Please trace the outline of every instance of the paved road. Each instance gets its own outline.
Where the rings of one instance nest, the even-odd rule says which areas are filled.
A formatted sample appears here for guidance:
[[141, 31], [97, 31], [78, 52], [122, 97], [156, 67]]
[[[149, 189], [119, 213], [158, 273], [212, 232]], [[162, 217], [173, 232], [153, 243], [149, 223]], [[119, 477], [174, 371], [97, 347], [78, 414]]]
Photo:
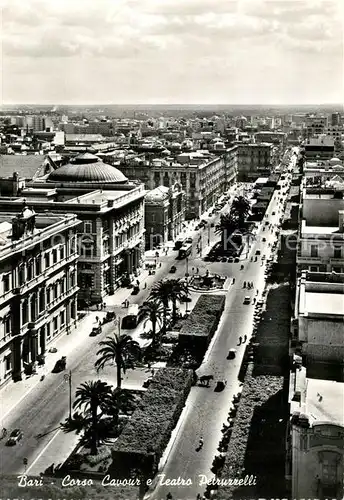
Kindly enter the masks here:
[[[77, 438], [73, 434], [64, 435], [58, 430], [59, 425], [68, 415], [69, 396], [68, 385], [64, 378], [64, 373], [56, 374], [48, 373], [42, 383], [36, 384], [21, 401], [12, 408], [1, 406], [1, 425], [9, 430], [19, 427], [24, 431], [24, 439], [15, 447], [6, 447], [4, 439], [0, 443], [0, 475], [23, 473], [23, 458], [28, 458], [28, 471], [33, 474], [38, 473], [43, 470], [53, 462], [57, 463], [65, 458], [77, 442]], [[89, 333], [92, 325], [89, 318], [88, 322], [84, 322], [71, 336], [57, 341], [59, 352], [55, 355], [56, 359], [63, 354], [67, 354], [68, 368], [73, 372], [73, 396], [76, 387], [87, 380], [100, 378], [115, 385], [115, 368], [110, 366], [98, 375], [94, 369], [98, 342], [113, 330], [113, 325], [107, 325], [103, 330], [102, 335], [96, 338], [89, 338]], [[242, 329], [248, 328], [253, 307], [245, 307], [244, 312], [251, 311], [249, 316], [234, 313], [241, 304], [243, 292], [238, 286], [238, 293], [231, 291], [228, 298], [221, 331], [227, 330], [226, 338], [228, 342], [214, 345], [214, 356], [209, 357], [210, 369], [213, 363], [219, 373], [227, 367], [227, 363], [215, 362], [216, 358], [223, 359], [222, 349], [233, 347], [237, 341], [232, 334], [234, 317], [236, 317], [236, 328], [243, 322]], [[148, 297], [152, 284], [166, 276], [183, 277], [186, 271], [186, 261], [176, 260], [176, 253], [170, 250], [168, 255], [159, 257], [161, 264], [154, 276], [150, 276], [145, 280], [148, 288], [142, 289], [138, 295], [130, 297], [130, 302], [140, 304]], [[212, 272], [229, 276], [240, 276], [239, 264], [204, 263], [194, 249], [188, 264], [190, 274], [194, 266], [204, 271], [206, 267]], [[124, 381], [125, 386], [132, 387], [142, 386], [143, 381], [150, 375], [144, 370], [136, 370], [128, 373]], [[214, 232], [214, 227], [209, 230], [195, 232], [194, 242], [198, 241], [200, 233], [202, 237], [204, 252], [208, 242], [209, 235], [211, 246], [218, 238]], [[259, 266], [249, 266], [245, 271], [246, 279], [255, 280], [255, 271]], [[221, 401], [232, 388], [231, 377], [226, 374], [228, 381], [228, 389], [222, 394], [218, 394], [214, 401]], [[172, 264], [178, 268], [175, 275], [169, 275], [168, 271]], [[197, 440], [198, 431], [194, 433], [190, 432], [190, 440]], [[106, 301], [109, 305], [116, 302], [116, 295]], [[204, 389], [195, 388], [192, 395], [197, 393], [204, 394]], [[117, 312], [123, 316], [124, 312], [117, 301]], [[239, 360], [232, 362], [232, 367], [239, 366]], [[199, 421], [208, 421], [200, 415]], [[194, 302], [198, 294], [192, 294]], [[173, 464], [173, 452], [171, 458]]]
[[[24, 470], [23, 459], [28, 458], [28, 472], [35, 474], [43, 470], [53, 462], [57, 463], [66, 458], [77, 442], [78, 438], [72, 434], [64, 435], [59, 429], [59, 424], [68, 416], [69, 402], [68, 382], [64, 378], [65, 372], [53, 374], [48, 370], [44, 381], [33, 386], [31, 379], [27, 395], [21, 399], [18, 404], [11, 408], [12, 401], [8, 398], [9, 387], [5, 388], [7, 399], [3, 398], [0, 409], [1, 427], [6, 427], [10, 431], [18, 427], [24, 431], [24, 437], [20, 443], [12, 447], [5, 446], [5, 440], [0, 441], [0, 475], [22, 473]], [[94, 368], [99, 341], [113, 331], [114, 327], [111, 323], [104, 327], [101, 335], [95, 338], [89, 337], [89, 332], [95, 324], [91, 324], [89, 320], [81, 324], [77, 332], [73, 332], [71, 336], [57, 340], [58, 354], [50, 355], [50, 363], [61, 356], [67, 354], [67, 369], [72, 370], [73, 396], [76, 388], [84, 381], [101, 379], [111, 384], [116, 384], [116, 374], [115, 367], [109, 367], [97, 374]], [[156, 274], [146, 278], [147, 288], [141, 290], [138, 295], [129, 297], [131, 303], [141, 304], [149, 295], [151, 286], [159, 280], [167, 276], [172, 277], [184, 277], [186, 269], [186, 260], [176, 260], [177, 252], [169, 250], [168, 256], [162, 255], [158, 259], [162, 266], [157, 268]], [[143, 369], [128, 372], [124, 379], [124, 387], [141, 388], [143, 383], [148, 377], [149, 373]], [[117, 303], [115, 309], [118, 315], [125, 316], [125, 310], [116, 299], [116, 295], [107, 299], [107, 304]], [[208, 230], [194, 232], [194, 241], [198, 241], [200, 233], [204, 243], [204, 250], [208, 242]], [[211, 245], [218, 238], [211, 227], [209, 234]], [[125, 332], [137, 337], [142, 330], [142, 324], [138, 329]], [[169, 274], [169, 270], [172, 264], [178, 268], [176, 274]], [[194, 259], [190, 257], [190, 273]], [[197, 294], [192, 294], [193, 303], [197, 298]], [[101, 313], [93, 313], [92, 318], [97, 314], [101, 317]], [[184, 311], [184, 305], [180, 308]]]
[[[276, 241], [275, 231], [264, 229], [265, 219], [257, 233], [257, 239], [253, 244], [243, 271], [240, 270], [240, 264], [207, 264], [208, 268], [220, 274], [231, 273], [236, 279], [235, 285], [227, 292], [226, 305], [218, 329], [205, 357], [205, 361], [197, 372], [201, 374], [213, 374], [215, 380], [227, 380], [227, 386], [223, 392], [214, 392], [214, 384], [209, 388], [195, 386], [191, 390], [180, 425], [175, 435], [175, 439], [169, 452], [166, 463], [161, 470], [162, 475], [157, 477], [154, 489], [146, 495], [153, 500], [165, 500], [168, 492], [172, 492], [173, 500], [195, 500], [197, 494], [205, 492], [204, 478], [212, 479], [211, 468], [213, 459], [218, 453], [217, 448], [222, 436], [221, 429], [227, 418], [233, 396], [240, 390], [238, 375], [244, 352], [245, 345], [237, 346], [239, 336], [247, 335], [249, 340], [252, 332], [254, 305], [243, 305], [244, 296], [249, 295], [254, 298], [257, 286], [261, 293], [265, 282], [264, 267], [260, 258], [257, 263], [249, 260], [257, 249], [268, 256], [271, 252], [268, 244]], [[281, 214], [281, 205], [278, 201], [278, 192], [275, 192], [267, 212], [269, 222], [277, 224]], [[191, 481], [192, 485], [178, 486], [167, 485], [166, 480], [178, 479]], [[230, 348], [237, 348], [237, 356], [235, 360], [227, 361], [226, 356]], [[255, 290], [242, 289], [243, 281], [254, 281]], [[204, 438], [204, 445], [200, 452], [196, 450], [200, 437]], [[266, 242], [261, 241], [266, 237]]]

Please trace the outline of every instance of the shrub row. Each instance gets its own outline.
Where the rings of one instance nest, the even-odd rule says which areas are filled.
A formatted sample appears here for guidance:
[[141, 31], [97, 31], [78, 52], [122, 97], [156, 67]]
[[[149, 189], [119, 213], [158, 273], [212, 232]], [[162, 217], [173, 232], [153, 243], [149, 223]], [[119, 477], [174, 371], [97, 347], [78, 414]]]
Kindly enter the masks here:
[[203, 295], [198, 298], [197, 303], [181, 329], [179, 335], [179, 342], [182, 344], [191, 344], [196, 347], [198, 346], [203, 347], [208, 345], [215, 331], [224, 308], [225, 302], [225, 295]]
[[[284, 381], [283, 377], [269, 376], [263, 376], [253, 377], [252, 372], [253, 366], [249, 365], [234, 425], [232, 431], [230, 442], [224, 465], [222, 470], [221, 477], [226, 478], [244, 478], [245, 474], [257, 474], [257, 471], [250, 471], [246, 469], [248, 465], [248, 441], [253, 429], [257, 426], [257, 423], [253, 423], [254, 415], [259, 411], [261, 406], [266, 405], [268, 400], [281, 392], [283, 388]], [[227, 500], [239, 497], [244, 499], [248, 495], [254, 496], [255, 492], [249, 491], [247, 486], [240, 487], [234, 486], [219, 487], [217, 497], [223, 500]], [[259, 483], [259, 477], [256, 482]]]
[[153, 378], [148, 389], [127, 425], [113, 447], [113, 467], [115, 473], [126, 468], [144, 470], [148, 475], [154, 472], [183, 409], [193, 381], [193, 371], [179, 368], [165, 368], [159, 370]]

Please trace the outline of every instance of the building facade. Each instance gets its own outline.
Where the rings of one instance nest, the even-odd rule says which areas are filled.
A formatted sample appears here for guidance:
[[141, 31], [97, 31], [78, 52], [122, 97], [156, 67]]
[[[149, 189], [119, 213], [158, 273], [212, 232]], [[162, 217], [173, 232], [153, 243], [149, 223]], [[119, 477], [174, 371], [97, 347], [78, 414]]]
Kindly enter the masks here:
[[38, 360], [44, 363], [44, 355], [49, 344], [53, 339], [65, 332], [70, 333], [77, 323], [77, 261], [78, 257], [77, 248], [76, 228], [79, 223], [75, 215], [37, 215], [25, 205], [17, 216], [1, 213], [0, 218], [0, 329], [1, 333], [0, 348], [0, 385], [4, 384], [11, 378], [16, 381], [21, 380], [23, 372], [32, 373]]
[[272, 165], [272, 144], [264, 144], [243, 143], [236, 145], [238, 181], [253, 181], [263, 175], [269, 175]]
[[286, 477], [289, 493], [288, 497], [298, 499], [304, 498], [331, 499], [341, 500], [343, 496], [344, 460], [344, 420], [343, 416], [344, 400], [344, 384], [330, 380], [307, 377], [306, 367], [296, 365], [291, 373], [289, 394], [290, 418], [287, 434], [287, 443]]
[[314, 189], [304, 189], [302, 200], [302, 218], [299, 230], [297, 248], [297, 271], [299, 275], [302, 270], [308, 270], [314, 272], [335, 272], [340, 273], [344, 272], [344, 201], [342, 192], [335, 192], [334, 190]]
[[98, 157], [87, 153], [75, 158], [73, 162], [63, 166], [44, 176], [37, 178], [23, 189], [20, 198], [0, 198], [0, 213], [7, 210], [16, 210], [25, 198], [37, 211], [54, 211], [55, 213], [76, 214], [80, 222], [77, 229], [79, 256], [78, 277], [80, 303], [97, 303], [102, 301], [107, 294], [111, 294], [125, 281], [132, 280], [143, 264], [144, 250], [144, 188], [142, 184], [129, 183], [125, 176], [115, 168], [100, 161]]
[[145, 226], [146, 250], [152, 249], [158, 245], [163, 244], [171, 240], [175, 240], [183, 228], [183, 224], [185, 220], [185, 211], [184, 194], [180, 185], [176, 184], [168, 188], [164, 186], [160, 186], [147, 193], [145, 199]]

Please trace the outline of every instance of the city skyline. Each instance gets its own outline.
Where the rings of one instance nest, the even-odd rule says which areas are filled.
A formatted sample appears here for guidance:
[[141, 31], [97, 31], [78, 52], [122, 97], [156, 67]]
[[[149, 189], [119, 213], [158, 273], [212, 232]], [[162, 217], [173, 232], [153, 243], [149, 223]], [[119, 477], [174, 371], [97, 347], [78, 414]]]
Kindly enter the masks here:
[[340, 2], [335, 0], [312, 2], [305, 0], [240, 0], [211, 2], [207, 0], [170, 1], [146, 0], [126, 0], [70, 1], [30, 0], [23, 4], [17, 1], [4, 0], [2, 10], [2, 67], [1, 100], [4, 105], [23, 103], [30, 104], [103, 105], [113, 103], [121, 105], [130, 104], [150, 105], [154, 104], [227, 105], [233, 104], [250, 105], [257, 103], [263, 105], [338, 104], [343, 102], [343, 66], [342, 7]]

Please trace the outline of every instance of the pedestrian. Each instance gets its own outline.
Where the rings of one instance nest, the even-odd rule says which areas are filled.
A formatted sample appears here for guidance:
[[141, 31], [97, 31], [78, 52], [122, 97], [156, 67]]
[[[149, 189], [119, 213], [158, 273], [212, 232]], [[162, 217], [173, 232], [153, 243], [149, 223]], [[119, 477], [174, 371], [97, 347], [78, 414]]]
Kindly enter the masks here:
[[243, 337], [239, 336], [239, 341], [237, 345], [240, 346], [242, 342], [242, 338]]
[[169, 492], [166, 496], [166, 500], [173, 500], [172, 494]]
[[254, 285], [252, 281], [251, 284], [251, 288], [254, 288]]
[[235, 278], [233, 278], [232, 283], [233, 285], [235, 282]]
[[136, 281], [137, 286], [141, 285], [140, 284], [139, 280], [136, 280]]
[[246, 288], [246, 281], [244, 281], [243, 284], [243, 288]]
[[95, 320], [96, 318], [96, 323], [100, 322], [99, 321], [99, 317], [97, 315], [96, 317]]
[[99, 304], [97, 302], [96, 306], [98, 312], [99, 309]]
[[253, 304], [255, 304], [256, 298], [253, 298]]
[[247, 285], [248, 289], [251, 289], [251, 285], [249, 281]]
[[201, 449], [202, 449], [202, 448], [204, 444], [204, 441], [202, 436], [199, 440], [199, 444], [198, 448]]
[[199, 268], [197, 266], [196, 273], [199, 274]]
[[147, 283], [145, 281], [144, 285], [144, 289], [148, 288], [147, 287]]
[[197, 500], [202, 500], [201, 497], [200, 493], [198, 493], [196, 499]]

